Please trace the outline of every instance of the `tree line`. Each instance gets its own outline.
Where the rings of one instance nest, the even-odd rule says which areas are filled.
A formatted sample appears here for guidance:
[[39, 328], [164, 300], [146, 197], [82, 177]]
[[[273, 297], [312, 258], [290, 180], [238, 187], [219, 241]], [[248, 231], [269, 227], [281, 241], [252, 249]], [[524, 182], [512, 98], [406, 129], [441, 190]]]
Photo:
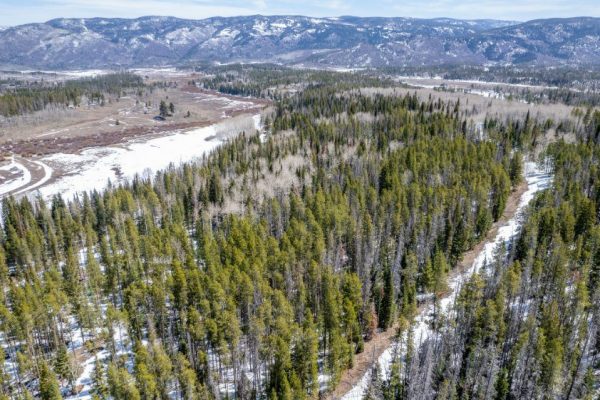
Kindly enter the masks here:
[[128, 73], [114, 73], [90, 78], [77, 79], [54, 84], [40, 83], [35, 85], [21, 86], [0, 94], [0, 115], [6, 117], [20, 115], [42, 110], [51, 105], [61, 107], [78, 106], [83, 96], [92, 102], [99, 104], [104, 102], [105, 94], [110, 94], [120, 96], [124, 89], [140, 89], [145, 86], [140, 76]]

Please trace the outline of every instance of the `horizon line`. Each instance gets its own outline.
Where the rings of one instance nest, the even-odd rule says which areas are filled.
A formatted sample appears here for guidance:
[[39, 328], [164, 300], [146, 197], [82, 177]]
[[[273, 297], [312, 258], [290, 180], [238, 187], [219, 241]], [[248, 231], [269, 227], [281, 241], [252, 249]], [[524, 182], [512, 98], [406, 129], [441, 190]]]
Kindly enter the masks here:
[[137, 17], [62, 17], [52, 18], [46, 21], [30, 22], [13, 25], [2, 25], [1, 28], [10, 28], [35, 24], [45, 24], [53, 21], [62, 20], [108, 20], [112, 19], [127, 20], [138, 20], [146, 18], [168, 18], [186, 21], [201, 21], [213, 19], [230, 19], [246, 17], [299, 17], [324, 20], [332, 20], [346, 18], [369, 19], [403, 19], [428, 21], [441, 20], [448, 20], [472, 22], [479, 21], [488, 21], [505, 22], [524, 23], [542, 20], [562, 20], [588, 18], [596, 19], [600, 19], [600, 17], [588, 15], [582, 15], [566, 17], [557, 17], [537, 18], [525, 20], [500, 19], [488, 18], [464, 18], [448, 17], [442, 16], [429, 18], [404, 16], [394, 16], [390, 17], [384, 16], [369, 16], [345, 15], [318, 17], [300, 14], [264, 14], [259, 13], [255, 14], [244, 14], [229, 16], [216, 15], [202, 18], [183, 18], [170, 15], [156, 15], [150, 14]]

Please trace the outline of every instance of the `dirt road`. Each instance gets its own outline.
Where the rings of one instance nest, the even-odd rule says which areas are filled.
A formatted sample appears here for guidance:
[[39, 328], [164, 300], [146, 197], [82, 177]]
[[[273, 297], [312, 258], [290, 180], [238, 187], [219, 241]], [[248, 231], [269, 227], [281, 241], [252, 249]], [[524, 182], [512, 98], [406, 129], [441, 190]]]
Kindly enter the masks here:
[[52, 176], [52, 169], [45, 164], [39, 161], [31, 160], [18, 156], [13, 156], [9, 161], [5, 162], [4, 166], [0, 167], [0, 198], [9, 195], [18, 195], [36, 189], [50, 180]]

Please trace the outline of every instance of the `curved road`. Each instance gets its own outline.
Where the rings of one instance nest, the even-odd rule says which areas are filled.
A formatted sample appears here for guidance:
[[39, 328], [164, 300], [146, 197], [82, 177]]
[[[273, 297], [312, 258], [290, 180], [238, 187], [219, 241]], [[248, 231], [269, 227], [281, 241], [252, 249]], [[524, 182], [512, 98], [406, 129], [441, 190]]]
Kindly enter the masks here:
[[30, 192], [48, 182], [52, 176], [52, 169], [45, 164], [39, 161], [31, 160], [18, 156], [13, 156], [9, 164], [0, 167], [0, 176], [6, 177], [0, 181], [0, 198], [10, 195], [22, 195]]

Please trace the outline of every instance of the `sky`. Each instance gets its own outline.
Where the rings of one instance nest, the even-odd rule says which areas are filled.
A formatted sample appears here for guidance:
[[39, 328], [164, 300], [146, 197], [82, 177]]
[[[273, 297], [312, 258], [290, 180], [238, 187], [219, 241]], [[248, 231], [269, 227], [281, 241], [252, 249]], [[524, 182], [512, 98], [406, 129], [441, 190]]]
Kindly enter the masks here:
[[348, 15], [363, 16], [391, 16], [424, 18], [447, 17], [463, 19], [477, 19], [484, 18], [523, 21], [540, 18], [583, 16], [591, 16], [600, 17], [600, 0], [408, 0], [0, 0], [0, 26], [11, 26], [33, 22], [42, 22], [55, 18], [66, 17], [73, 18], [112, 17], [133, 18], [148, 15], [164, 15], [193, 19], [199, 19], [216, 16], [251, 15], [255, 14], [272, 15], [292, 14], [320, 17]]

